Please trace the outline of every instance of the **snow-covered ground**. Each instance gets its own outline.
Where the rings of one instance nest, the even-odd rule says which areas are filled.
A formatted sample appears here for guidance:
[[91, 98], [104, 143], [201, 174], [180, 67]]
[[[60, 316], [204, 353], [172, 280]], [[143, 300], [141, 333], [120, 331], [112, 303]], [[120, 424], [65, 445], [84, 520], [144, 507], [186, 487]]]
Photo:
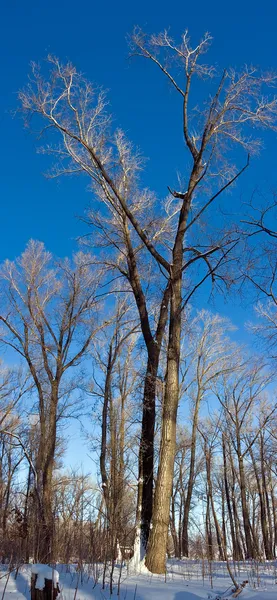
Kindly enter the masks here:
[[[168, 563], [168, 571], [166, 577], [150, 575], [144, 573], [140, 575], [133, 575], [124, 567], [121, 574], [121, 580], [119, 594], [117, 584], [119, 572], [119, 568], [115, 568], [112, 599], [129, 600], [191, 600], [223, 598], [231, 598], [231, 584], [225, 565], [218, 562], [213, 564], [211, 568], [208, 564], [201, 561], [184, 560], [180, 561], [172, 559]], [[102, 589], [101, 580], [96, 585], [94, 577], [96, 570], [100, 574], [102, 566], [86, 567], [82, 573], [73, 566], [56, 565], [60, 578], [61, 600], [106, 600], [111, 599], [107, 572], [105, 589]], [[236, 576], [239, 584], [248, 579], [248, 583], [239, 596], [239, 600], [277, 600], [277, 560], [263, 564], [251, 563], [236, 565]], [[19, 569], [16, 579], [14, 571], [11, 573], [7, 584], [7, 575], [3, 567], [0, 573], [0, 598], [3, 600], [3, 594], [6, 582], [5, 600], [30, 600], [30, 589], [31, 565], [24, 565]]]

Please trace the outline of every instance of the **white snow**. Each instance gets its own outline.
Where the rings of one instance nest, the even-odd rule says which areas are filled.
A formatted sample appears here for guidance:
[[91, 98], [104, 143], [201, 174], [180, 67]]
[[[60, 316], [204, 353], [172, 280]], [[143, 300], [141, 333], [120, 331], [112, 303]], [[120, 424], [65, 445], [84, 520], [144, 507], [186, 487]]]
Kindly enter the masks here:
[[[113, 575], [113, 589], [112, 600], [164, 600], [232, 600], [232, 586], [225, 564], [221, 562], [216, 562], [210, 565], [205, 561], [184, 559], [180, 560], [170, 559], [167, 564], [167, 572], [166, 576], [153, 575], [147, 572], [141, 572], [133, 575], [124, 567], [121, 574], [121, 582], [118, 596], [117, 583], [121, 565], [117, 566]], [[61, 597], [65, 600], [92, 600], [102, 600], [110, 598], [109, 587], [109, 567], [107, 573], [105, 589], [102, 589], [102, 568], [100, 564], [84, 566], [83, 576], [64, 565], [57, 565], [54, 571], [54, 579], [56, 584], [59, 576], [61, 592]], [[262, 563], [251, 561], [234, 565], [238, 582], [242, 583], [245, 579], [249, 582], [237, 599], [240, 600], [277, 600], [277, 560]], [[35, 573], [40, 577], [53, 577], [53, 570], [48, 565], [22, 565], [15, 579], [15, 570], [11, 573], [5, 593], [5, 600], [30, 600], [30, 587], [31, 573]], [[2, 597], [7, 578], [8, 566], [0, 565], [0, 596]], [[98, 580], [93, 579], [96, 572], [98, 576]]]
[[57, 587], [57, 585], [59, 581], [59, 572], [48, 565], [42, 564], [33, 564], [31, 567], [31, 574], [36, 574], [37, 576], [36, 584], [35, 585], [36, 589], [42, 590], [44, 588], [45, 584], [45, 579], [52, 580], [53, 582], [54, 587]]
[[128, 573], [136, 575], [137, 574], [150, 574], [145, 564], [145, 549], [141, 537], [141, 530], [139, 526], [136, 529], [134, 545], [134, 552], [133, 556], [129, 562], [128, 567]]

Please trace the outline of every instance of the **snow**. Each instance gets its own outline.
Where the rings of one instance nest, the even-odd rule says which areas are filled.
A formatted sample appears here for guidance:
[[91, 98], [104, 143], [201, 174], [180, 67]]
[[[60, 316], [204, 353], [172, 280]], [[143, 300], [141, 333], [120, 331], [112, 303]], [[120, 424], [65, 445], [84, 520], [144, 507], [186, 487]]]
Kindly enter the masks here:
[[52, 580], [53, 582], [54, 587], [57, 587], [57, 585], [59, 581], [59, 572], [48, 565], [40, 564], [33, 564], [31, 567], [31, 574], [33, 574], [37, 575], [37, 579], [35, 585], [36, 589], [42, 590], [44, 588], [45, 584], [45, 579]]
[[[169, 559], [167, 565], [167, 572], [166, 576], [153, 575], [148, 572], [143, 572], [134, 575], [129, 572], [128, 566], [123, 568], [120, 585], [119, 596], [117, 584], [120, 566], [116, 567], [113, 579], [113, 593], [110, 597], [108, 576], [107, 576], [105, 589], [102, 589], [102, 568], [101, 564], [85, 565], [81, 577], [77, 567], [62, 565], [57, 565], [54, 570], [46, 565], [22, 565], [15, 577], [15, 570], [11, 573], [5, 593], [6, 600], [30, 600], [30, 586], [31, 574], [35, 573], [41, 578], [53, 576], [56, 584], [58, 579], [61, 591], [60, 600], [107, 600], [111, 598], [115, 600], [178, 600], [231, 600], [232, 596], [231, 590], [232, 586], [224, 562], [215, 562], [211, 567], [206, 561], [183, 559], [185, 560]], [[236, 575], [239, 583], [247, 579], [249, 583], [238, 597], [239, 600], [277, 600], [277, 561], [268, 561], [264, 563], [253, 562], [235, 564]], [[0, 581], [0, 595], [2, 596], [7, 579], [8, 567], [1, 564]]]

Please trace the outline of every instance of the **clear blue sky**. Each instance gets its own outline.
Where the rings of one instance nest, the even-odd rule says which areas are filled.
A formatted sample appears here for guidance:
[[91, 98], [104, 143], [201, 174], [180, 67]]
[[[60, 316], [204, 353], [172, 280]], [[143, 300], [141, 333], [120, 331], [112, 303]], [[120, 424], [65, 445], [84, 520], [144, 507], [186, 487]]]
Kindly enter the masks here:
[[[12, 118], [11, 113], [17, 106], [17, 92], [26, 82], [30, 60], [42, 61], [49, 52], [64, 60], [69, 59], [92, 80], [109, 89], [111, 108], [116, 124], [127, 130], [128, 135], [149, 159], [147, 166], [148, 185], [162, 194], [166, 192], [166, 186], [174, 182], [176, 167], [181, 167], [183, 158], [178, 103], [161, 78], [142, 60], [127, 60], [128, 52], [126, 37], [136, 24], [149, 32], [156, 32], [169, 27], [176, 38], [187, 27], [196, 43], [206, 30], [213, 34], [214, 40], [208, 59], [217, 64], [220, 69], [230, 65], [239, 66], [245, 63], [251, 63], [260, 67], [277, 69], [277, 0], [268, 0], [263, 3], [257, 0], [233, 0], [229, 3], [217, 0], [199, 0], [195, 3], [176, 0], [168, 2], [144, 0], [135, 3], [124, 1], [102, 1], [84, 0], [80, 2], [54, 0], [3, 0], [1, 7], [1, 95], [0, 99], [1, 129], [1, 215], [0, 260], [17, 256], [31, 237], [44, 241], [48, 249], [61, 256], [69, 254], [76, 247], [75, 238], [85, 231], [84, 226], [76, 219], [76, 215], [82, 215], [90, 199], [85, 180], [71, 178], [58, 181], [47, 181], [42, 174], [47, 170], [47, 161], [44, 156], [36, 154], [36, 140], [24, 130], [20, 117]], [[254, 161], [240, 186], [246, 195], [256, 186], [276, 187], [277, 181], [275, 135], [266, 135], [266, 146], [258, 162]], [[244, 316], [238, 306], [233, 312], [228, 310], [237, 323]]]
[[[84, 181], [73, 179], [63, 179], [58, 182], [46, 180], [42, 175], [47, 169], [46, 158], [35, 153], [36, 141], [23, 127], [20, 117], [12, 119], [10, 112], [17, 107], [17, 90], [25, 84], [30, 60], [41, 61], [49, 52], [64, 60], [69, 59], [91, 79], [110, 90], [111, 108], [117, 124], [127, 130], [129, 136], [151, 160], [148, 164], [148, 184], [165, 194], [167, 185], [174, 181], [176, 165], [180, 165], [181, 131], [178, 125], [178, 105], [161, 78], [142, 60], [127, 61], [128, 51], [126, 37], [136, 23], [151, 33], [170, 26], [173, 34], [177, 36], [187, 27], [196, 42], [205, 31], [209, 30], [215, 39], [208, 58], [220, 67], [232, 64], [238, 66], [246, 62], [261, 66], [277, 68], [277, 2], [272, 0], [262, 3], [257, 0], [234, 0], [228, 3], [217, 0], [200, 0], [196, 3], [174, 0], [168, 2], [145, 0], [139, 2], [113, 1], [96, 2], [89, 0], [79, 2], [56, 0], [3, 0], [1, 12], [1, 150], [1, 237], [0, 260], [18, 255], [30, 237], [43, 240], [49, 249], [60, 255], [68, 254], [74, 245], [74, 238], [84, 229], [74, 216], [82, 213], [90, 198]], [[263, 158], [246, 176], [255, 184], [265, 177]], [[270, 171], [275, 171], [276, 155], [272, 148], [267, 148], [266, 155]]]

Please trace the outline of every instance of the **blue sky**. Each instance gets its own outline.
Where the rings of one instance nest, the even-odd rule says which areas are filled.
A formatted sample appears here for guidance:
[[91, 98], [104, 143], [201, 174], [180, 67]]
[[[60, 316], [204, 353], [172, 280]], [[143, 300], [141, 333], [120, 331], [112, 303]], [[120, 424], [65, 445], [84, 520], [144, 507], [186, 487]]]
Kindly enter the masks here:
[[[75, 238], [87, 230], [75, 216], [82, 215], [90, 200], [86, 180], [70, 178], [51, 181], [42, 176], [48, 166], [47, 158], [36, 153], [36, 141], [24, 128], [19, 116], [12, 117], [12, 112], [18, 107], [17, 92], [26, 82], [30, 60], [42, 61], [49, 52], [64, 60], [69, 59], [90, 79], [108, 89], [115, 124], [123, 128], [148, 158], [146, 176], [148, 185], [165, 195], [167, 186], [174, 183], [177, 168], [181, 168], [183, 159], [178, 101], [162, 79], [142, 60], [128, 60], [127, 36], [137, 24], [149, 32], [156, 32], [169, 27], [176, 38], [186, 27], [196, 43], [206, 30], [215, 38], [208, 57], [220, 70], [229, 65], [238, 67], [246, 63], [277, 70], [277, 38], [276, 34], [277, 8], [276, 0], [267, 0], [264, 4], [255, 0], [234, 0], [228, 3], [217, 0], [190, 2], [175, 0], [168, 2], [145, 0], [135, 3], [124, 1], [95, 2], [86, 0], [79, 2], [54, 0], [40, 1], [4, 0], [1, 7], [1, 96], [0, 100], [1, 130], [1, 177], [0, 181], [1, 211], [0, 260], [17, 257], [31, 237], [44, 241], [48, 249], [60, 256], [70, 254], [76, 247]], [[268, 190], [277, 186], [276, 162], [276, 135], [266, 135], [264, 148], [259, 159], [254, 160], [229, 202], [235, 202], [235, 195], [243, 193], [246, 200], [256, 186]], [[239, 305], [234, 308], [222, 306], [223, 313], [230, 315], [238, 326], [244, 319], [246, 313]]]
[[[204, 31], [210, 31], [214, 38], [208, 59], [222, 68], [231, 64], [237, 66], [247, 63], [273, 68], [277, 67], [277, 44], [276, 31], [277, 5], [274, 0], [268, 0], [264, 4], [255, 0], [235, 0], [231, 3], [199, 0], [196, 4], [175, 0], [170, 2], [142, 1], [135, 3], [108, 0], [102, 3], [85, 0], [78, 3], [72, 1], [6, 0], [2, 3], [1, 18], [1, 128], [1, 235], [0, 260], [18, 255], [30, 237], [41, 238], [54, 253], [62, 255], [69, 253], [74, 245], [74, 239], [84, 228], [74, 216], [83, 213], [85, 206], [90, 202], [85, 182], [77, 179], [47, 180], [42, 175], [47, 169], [47, 160], [36, 153], [36, 140], [25, 130], [19, 117], [12, 118], [11, 113], [17, 106], [17, 90], [25, 84], [30, 60], [42, 61], [49, 52], [64, 60], [69, 59], [91, 79], [109, 89], [111, 108], [116, 124], [127, 130], [129, 136], [150, 159], [147, 165], [148, 184], [165, 194], [167, 185], [174, 181], [176, 165], [180, 165], [181, 133], [178, 118], [179, 105], [161, 77], [142, 60], [128, 60], [126, 37], [136, 23], [151, 33], [170, 26], [172, 33], [177, 36], [187, 27], [196, 43]], [[251, 168], [244, 180], [254, 184], [265, 183], [265, 161], [269, 161], [269, 173], [275, 170], [275, 151], [267, 147], [266, 156]], [[275, 172], [269, 176], [274, 182]], [[269, 146], [273, 144], [272, 135]]]

